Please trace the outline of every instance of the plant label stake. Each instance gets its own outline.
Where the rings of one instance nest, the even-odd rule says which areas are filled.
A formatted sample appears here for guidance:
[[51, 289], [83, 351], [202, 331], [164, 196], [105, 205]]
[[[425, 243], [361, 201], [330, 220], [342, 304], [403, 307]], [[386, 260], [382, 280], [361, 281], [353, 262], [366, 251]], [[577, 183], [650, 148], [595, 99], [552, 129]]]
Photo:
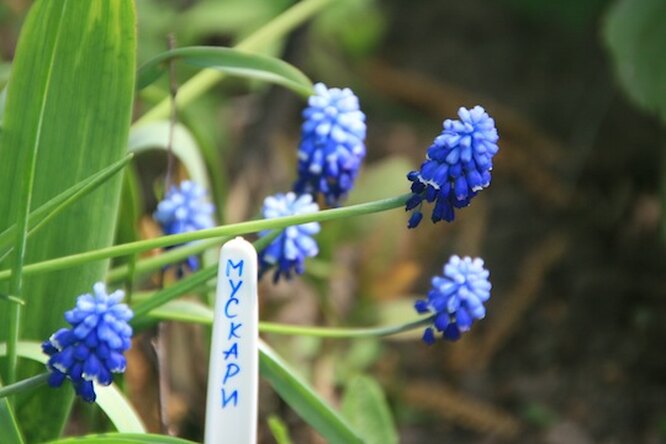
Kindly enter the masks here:
[[205, 437], [205, 444], [256, 444], [258, 383], [258, 340], [257, 253], [252, 245], [239, 236], [223, 245], [220, 255], [210, 358], [207, 394]]

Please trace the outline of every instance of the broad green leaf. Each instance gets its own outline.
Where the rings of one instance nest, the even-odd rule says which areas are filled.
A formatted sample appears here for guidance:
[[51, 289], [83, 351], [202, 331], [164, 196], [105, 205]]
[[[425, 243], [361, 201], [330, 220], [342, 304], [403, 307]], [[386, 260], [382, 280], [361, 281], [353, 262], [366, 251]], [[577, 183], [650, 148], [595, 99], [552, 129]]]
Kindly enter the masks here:
[[68, 438], [50, 442], [47, 444], [196, 444], [192, 441], [165, 435], [149, 434], [125, 433], [108, 433], [110, 434], [91, 435], [80, 437]]
[[[267, 380], [284, 401], [304, 420], [330, 442], [335, 443], [359, 443], [363, 442], [342, 416], [337, 412], [315, 392], [313, 388], [282, 360], [273, 349], [260, 340], [259, 345], [260, 375]], [[149, 315], [166, 319], [174, 319], [179, 316], [193, 322], [211, 325], [213, 318], [213, 310], [202, 305], [195, 306], [185, 301], [180, 301], [181, 303], [176, 306], [163, 305], [160, 309], [151, 311]], [[178, 314], [177, 310], [186, 311], [185, 315]]]
[[342, 402], [342, 413], [363, 438], [363, 442], [367, 444], [385, 444], [398, 443], [398, 436], [393, 419], [382, 388], [374, 379], [368, 376], [356, 376], [348, 382]]
[[[125, 152], [130, 120], [135, 78], [135, 24], [132, 0], [101, 1], [41, 0], [34, 3], [23, 25], [12, 68], [0, 142], [0, 188], [15, 196], [31, 196], [31, 210], [37, 208], [82, 180], [121, 158]], [[111, 245], [119, 198], [121, 178], [116, 176], [93, 193], [70, 207], [28, 241], [26, 264]], [[109, 261], [100, 261], [64, 271], [26, 278], [23, 287], [26, 303], [21, 322], [21, 338], [43, 340], [63, 324], [63, 313], [73, 305], [76, 296], [90, 290], [94, 282], [101, 280]], [[16, 413], [29, 442], [51, 439], [59, 434], [68, 415], [72, 397], [71, 391], [54, 391], [43, 388], [27, 397], [18, 397]], [[26, 199], [0, 199], [0, 232], [18, 221]], [[34, 181], [28, 194], [15, 188], [32, 169], [30, 157], [34, 157]], [[7, 310], [0, 310], [1, 337], [6, 339]], [[22, 364], [20, 375], [34, 375], [36, 367]]]
[[4, 398], [0, 400], [0, 435], [3, 439], [3, 443], [10, 444], [23, 444], [24, 442], [20, 429], [17, 423], [12, 409], [8, 399]]
[[614, 61], [621, 84], [635, 102], [647, 110], [655, 112], [666, 122], [666, 0], [618, 0], [608, 12], [604, 29], [604, 38]]
[[286, 87], [305, 97], [312, 95], [312, 83], [303, 73], [291, 65], [279, 59], [263, 55], [255, 54], [235, 49], [218, 47], [187, 47], [167, 51], [155, 57], [142, 66], [139, 71], [137, 85], [140, 89], [152, 83], [167, 70], [168, 65], [167, 61], [172, 59], [181, 60], [187, 63], [204, 68], [211, 68], [230, 75], [270, 82]]
[[[95, 387], [97, 398], [95, 402], [119, 431], [129, 433], [145, 433], [145, 428], [137, 413], [129, 402], [118, 389], [114, 383], [106, 387], [97, 385]], [[20, 341], [17, 348], [19, 356], [42, 364], [45, 364], [48, 358], [42, 351], [40, 343], [27, 341]], [[0, 343], [0, 356], [6, 356], [6, 343]], [[65, 390], [63, 389], [58, 389], [46, 388], [52, 394]], [[43, 365], [39, 365], [39, 369], [44, 369]], [[72, 389], [69, 387], [65, 387], [65, 389]], [[65, 386], [70, 385], [67, 382]]]
[[[31, 212], [29, 216], [28, 225], [29, 231], [28, 236], [33, 234], [46, 223], [70, 205], [82, 198], [108, 180], [125, 167], [134, 156], [129, 155], [69, 188]], [[4, 259], [4, 255], [11, 251], [11, 244], [15, 241], [16, 231], [16, 223], [0, 233], [0, 250], [3, 256], [0, 260]]]

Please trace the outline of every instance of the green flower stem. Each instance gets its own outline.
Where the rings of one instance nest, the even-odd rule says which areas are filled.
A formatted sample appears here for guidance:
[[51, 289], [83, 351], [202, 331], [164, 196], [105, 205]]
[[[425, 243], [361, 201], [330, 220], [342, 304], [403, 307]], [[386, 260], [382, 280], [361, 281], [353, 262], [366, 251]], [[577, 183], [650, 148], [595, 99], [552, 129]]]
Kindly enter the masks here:
[[364, 338], [371, 337], [388, 336], [412, 330], [432, 324], [436, 315], [432, 315], [425, 318], [403, 324], [366, 328], [346, 328], [324, 327], [313, 327], [292, 325], [263, 322], [259, 322], [259, 331], [263, 333], [269, 333], [287, 335], [293, 335], [340, 339], [351, 338]]
[[[347, 339], [390, 336], [423, 327], [432, 324], [436, 315], [433, 315], [428, 317], [407, 323], [403, 324], [368, 328], [343, 328], [321, 327], [310, 327], [281, 324], [262, 322], [259, 323], [259, 332], [266, 333], [306, 336], [339, 339]], [[45, 372], [37, 375], [0, 388], [0, 398], [2, 398], [37, 388], [47, 383], [49, 373]], [[209, 274], [208, 268], [198, 273], [204, 276]], [[209, 267], [216, 273], [218, 267]], [[175, 288], [177, 284], [170, 288]]]
[[216, 276], [218, 271], [218, 265], [216, 264], [205, 268], [193, 274], [162, 290], [158, 291], [148, 298], [138, 303], [133, 308], [134, 316], [130, 324], [133, 324], [152, 310], [198, 287]]
[[[282, 37], [303, 23], [333, 0], [303, 0], [290, 8], [235, 46], [236, 49], [248, 51], [259, 51], [269, 43]], [[208, 90], [224, 77], [224, 73], [210, 69], [204, 69], [194, 76], [179, 88], [175, 104], [181, 109]], [[159, 103], [135, 122], [136, 126], [168, 117], [171, 105], [169, 98], [165, 98]]]
[[[214, 264], [188, 276], [171, 286], [156, 292], [150, 297], [136, 304], [132, 309], [134, 313], [133, 324], [154, 309], [186, 293], [191, 291], [217, 276], [218, 265]], [[267, 246], [280, 234], [281, 230], [277, 230], [257, 240], [253, 244], [256, 250], [260, 251]]]
[[[295, 215], [269, 219], [263, 219], [232, 224], [191, 232], [166, 236], [108, 247], [27, 265], [23, 269], [23, 276], [54, 271], [83, 264], [93, 261], [139, 253], [150, 249], [183, 244], [198, 240], [231, 237], [273, 229], [282, 229], [290, 226], [313, 222], [320, 222], [342, 218], [352, 217], [385, 211], [403, 206], [411, 194], [407, 194], [399, 196], [345, 207], [329, 209], [313, 213]], [[0, 274], [0, 282], [9, 279], [12, 275], [12, 270], [2, 270]]]
[[34, 389], [46, 384], [49, 377], [49, 372], [45, 372], [26, 379], [21, 380], [15, 383], [1, 387], [0, 388], [0, 398], [4, 398], [10, 396], [26, 391]]
[[[189, 244], [168, 251], [156, 256], [136, 261], [132, 280], [150, 273], [170, 264], [178, 262], [192, 255], [196, 255], [207, 249], [225, 242], [226, 238], [218, 239], [218, 238]], [[129, 264], [113, 268], [107, 274], [106, 279], [107, 283], [113, 283], [121, 281], [129, 277], [130, 271]]]

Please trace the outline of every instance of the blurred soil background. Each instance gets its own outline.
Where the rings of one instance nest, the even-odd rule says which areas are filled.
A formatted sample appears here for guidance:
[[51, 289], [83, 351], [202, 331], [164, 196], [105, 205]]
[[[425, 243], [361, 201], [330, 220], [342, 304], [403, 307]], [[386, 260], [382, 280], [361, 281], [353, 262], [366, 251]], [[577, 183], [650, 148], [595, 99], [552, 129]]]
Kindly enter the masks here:
[[[329, 400], [339, 406], [347, 383], [357, 374], [371, 374], [383, 385], [403, 443], [488, 443], [503, 442], [560, 444], [666, 442], [666, 285], [662, 198], [660, 194], [665, 136], [658, 119], [637, 109], [621, 90], [601, 34], [605, 14], [613, 1], [445, 0], [342, 1], [270, 50], [329, 86], [351, 86], [358, 95], [368, 121], [368, 157], [350, 204], [408, 192], [407, 172], [418, 166], [445, 118], [454, 118], [458, 107], [481, 104], [496, 120], [501, 139], [491, 187], [458, 213], [455, 223], [423, 224], [415, 231], [405, 229], [407, 216], [400, 210], [358, 219], [324, 224], [320, 237], [321, 255], [308, 263], [306, 276], [274, 286], [266, 278], [262, 288], [262, 319], [311, 325], [365, 326], [404, 321], [413, 317], [412, 301], [429, 290], [429, 280], [452, 254], [485, 257], [494, 289], [487, 316], [457, 343], [421, 344], [418, 332], [387, 340], [333, 341], [269, 336], [265, 338]], [[229, 79], [180, 116], [194, 131], [209, 163], [221, 221], [233, 222], [256, 216], [265, 195], [289, 190], [294, 178], [302, 101], [286, 90]], [[164, 49], [166, 34], [173, 31], [179, 44], [230, 45], [287, 7], [290, 0], [206, 0], [138, 0], [141, 62]], [[159, 330], [169, 372], [162, 380], [163, 410], [169, 431], [200, 439], [204, 412], [205, 382], [206, 330], [169, 324]], [[144, 418], [153, 429], [160, 430], [155, 331], [137, 342], [127, 384]], [[322, 442], [266, 385], [261, 385], [261, 442], [273, 442], [264, 420], [271, 414], [283, 418], [295, 442]], [[143, 236], [157, 235], [149, 217], [155, 205], [154, 190], [166, 163], [162, 155], [145, 155], [139, 161], [144, 197]], [[0, 7], [0, 52], [9, 62], [27, 1], [7, 0]], [[137, 115], [167, 91], [143, 93]], [[182, 67], [181, 82], [193, 72]]]

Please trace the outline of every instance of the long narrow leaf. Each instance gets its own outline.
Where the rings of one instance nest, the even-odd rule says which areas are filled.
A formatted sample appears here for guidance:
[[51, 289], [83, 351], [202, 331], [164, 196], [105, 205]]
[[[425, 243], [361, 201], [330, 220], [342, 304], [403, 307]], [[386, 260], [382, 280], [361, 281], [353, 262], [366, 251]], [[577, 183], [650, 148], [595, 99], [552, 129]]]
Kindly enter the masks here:
[[[145, 433], [145, 428], [137, 413], [128, 401], [113, 383], [109, 386], [105, 387], [96, 386], [96, 390], [97, 396], [96, 403], [118, 430], [127, 433]], [[46, 363], [48, 357], [42, 351], [40, 343], [27, 341], [22, 341], [18, 343], [17, 351], [19, 356], [42, 364]], [[0, 343], [0, 356], [5, 356], [7, 348], [5, 343]], [[48, 388], [50, 394], [58, 393], [55, 389]], [[57, 389], [61, 391], [65, 389]]]
[[20, 429], [17, 423], [12, 409], [8, 399], [4, 398], [0, 400], [0, 435], [3, 439], [3, 443], [10, 444], [23, 444], [24, 442]]
[[255, 54], [236, 49], [216, 47], [187, 47], [167, 51], [155, 57], [142, 66], [139, 71], [137, 84], [140, 89], [154, 82], [167, 68], [167, 61], [172, 59], [181, 60], [189, 64], [205, 68], [211, 68], [230, 75], [270, 82], [286, 87], [306, 97], [312, 94], [312, 83], [301, 71], [289, 64], [279, 59], [267, 56]]
[[94, 435], [63, 439], [49, 442], [48, 444], [196, 444], [192, 441], [164, 435], [148, 434], [116, 433], [108, 433], [110, 434]]
[[[201, 186], [206, 189], [210, 189], [210, 182], [205, 162], [199, 151], [196, 141], [187, 128], [181, 124], [177, 124], [174, 128], [172, 144], [172, 152], [178, 158], [188, 171], [190, 177]], [[159, 121], [145, 125], [132, 128], [129, 138], [128, 147], [129, 151], [139, 154], [151, 149], [158, 149], [165, 150], [168, 145], [170, 126], [170, 122], [166, 121]]]
[[[79, 182], [121, 158], [125, 152], [131, 116], [136, 67], [135, 11], [132, 0], [101, 1], [49, 0], [34, 2], [22, 30], [12, 68], [0, 142], [0, 188], [15, 197], [23, 194], [22, 198], [0, 199], [0, 232], [17, 223], [17, 233], [24, 232], [27, 225], [27, 214]], [[57, 216], [50, 224], [31, 237], [27, 245], [25, 263], [29, 264], [68, 254], [109, 246], [112, 242], [122, 179], [116, 176]], [[85, 264], [67, 271], [25, 278], [23, 288], [26, 304], [21, 321], [21, 338], [42, 340], [62, 325], [63, 312], [72, 306], [77, 295], [89, 291], [94, 282], [101, 280], [108, 266], [108, 260], [92, 264]], [[27, 397], [19, 396], [16, 400], [16, 413], [29, 442], [41, 442], [54, 438], [61, 432], [73, 398], [70, 390], [48, 391], [43, 387]], [[7, 338], [8, 310], [0, 310], [0, 339]], [[37, 374], [37, 367], [22, 362], [19, 376]], [[34, 159], [34, 182], [25, 184], [21, 194], [17, 187], [32, 169]], [[15, 266], [20, 265], [20, 249], [16, 249]], [[4, 284], [0, 293], [12, 294]], [[30, 206], [26, 207], [26, 196], [32, 196]]]
[[[85, 196], [90, 192], [96, 189], [124, 168], [133, 158], [133, 154], [129, 154], [122, 159], [71, 187], [42, 205], [30, 213], [28, 223], [29, 230], [27, 235], [29, 236], [35, 233], [49, 221], [69, 206]], [[16, 226], [15, 224], [0, 233], [0, 252], [2, 252], [2, 258], [11, 251], [11, 243], [15, 241], [16, 231]]]
[[[350, 426], [345, 419], [318, 395], [311, 386], [292, 369], [264, 342], [260, 340], [259, 345], [261, 376], [266, 379], [280, 396], [288, 404], [309, 424], [331, 443], [359, 443], [363, 442], [359, 436]], [[162, 319], [173, 319], [211, 325], [213, 320], [213, 311], [207, 307], [181, 301], [174, 301], [151, 312], [150, 316]]]
[[259, 344], [260, 356], [260, 374], [266, 379], [285, 402], [326, 439], [332, 443], [363, 443], [362, 439], [351, 427], [346, 420], [325, 401], [292, 369], [264, 342], [260, 340]]

